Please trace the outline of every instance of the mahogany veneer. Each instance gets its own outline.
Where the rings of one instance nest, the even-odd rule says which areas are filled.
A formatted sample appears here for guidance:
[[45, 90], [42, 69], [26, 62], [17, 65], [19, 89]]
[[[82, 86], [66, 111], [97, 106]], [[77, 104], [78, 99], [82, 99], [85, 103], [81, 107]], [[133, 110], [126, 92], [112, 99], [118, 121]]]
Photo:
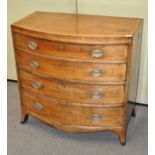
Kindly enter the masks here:
[[135, 114], [135, 106], [128, 104], [128, 100], [135, 101], [138, 81], [139, 61], [143, 23], [143, 19], [133, 18], [113, 17], [86, 15], [82, 15], [59, 13], [36, 12], [18, 21], [11, 26], [12, 30], [13, 41], [16, 60], [18, 80], [20, 93], [21, 105], [21, 123], [26, 122], [29, 114], [55, 127], [65, 131], [74, 132], [113, 131], [117, 133], [121, 143], [125, 145], [126, 137], [126, 132], [128, 121], [131, 115]]

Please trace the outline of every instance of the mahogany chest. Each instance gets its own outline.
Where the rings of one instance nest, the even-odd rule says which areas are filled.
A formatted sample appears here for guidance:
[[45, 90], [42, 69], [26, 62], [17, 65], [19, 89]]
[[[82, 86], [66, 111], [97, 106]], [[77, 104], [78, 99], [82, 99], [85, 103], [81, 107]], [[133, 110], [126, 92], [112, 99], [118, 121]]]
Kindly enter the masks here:
[[115, 17], [75, 14], [36, 12], [11, 25], [16, 62], [19, 87], [21, 106], [21, 123], [25, 123], [29, 115], [33, 116], [48, 124], [65, 131], [74, 132], [114, 131], [117, 134], [121, 143], [125, 145], [126, 137], [126, 132], [128, 121], [131, 115], [135, 114], [134, 104], [129, 104], [128, 101], [135, 102], [138, 81], [139, 63], [143, 21], [142, 19], [134, 18]]

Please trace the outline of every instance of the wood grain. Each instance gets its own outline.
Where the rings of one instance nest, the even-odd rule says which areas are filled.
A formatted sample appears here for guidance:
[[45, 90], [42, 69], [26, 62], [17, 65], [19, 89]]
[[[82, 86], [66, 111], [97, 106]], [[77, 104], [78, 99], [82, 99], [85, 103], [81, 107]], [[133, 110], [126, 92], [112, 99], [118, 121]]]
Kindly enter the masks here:
[[[94, 126], [121, 126], [123, 122], [122, 116], [123, 114], [123, 109], [121, 108], [99, 108], [91, 107], [75, 106], [67, 105], [56, 103], [54, 103], [49, 100], [43, 98], [43, 97], [33, 94], [35, 95], [31, 95], [27, 93], [24, 91], [23, 90], [21, 94], [22, 96], [23, 102], [28, 113], [30, 112], [31, 113], [35, 114], [36, 117], [43, 117], [44, 119], [55, 120], [55, 121], [63, 123], [67, 125], [75, 125]], [[93, 114], [98, 114], [102, 116], [103, 118], [100, 120], [92, 120], [92, 115], [95, 115]], [[42, 110], [37, 110], [34, 105], [36, 103], [39, 103], [44, 106]]]
[[138, 18], [113, 17], [107, 16], [88, 15], [76, 14], [59, 13], [41, 12], [36, 12], [28, 16], [13, 24], [12, 25], [12, 31], [23, 34], [45, 39], [64, 42], [82, 43], [87, 44], [85, 43], [92, 44], [112, 44], [110, 43], [117, 44], [126, 44], [131, 42], [131, 39], [142, 20]]
[[[15, 33], [14, 35], [15, 41], [15, 45], [17, 49], [24, 50], [28, 50], [33, 52], [39, 54], [49, 57], [62, 59], [66, 59], [65, 58], [70, 60], [72, 59], [75, 61], [79, 60], [80, 61], [94, 62], [109, 63], [123, 63], [127, 61], [127, 45], [87, 45], [75, 44], [67, 43], [55, 42], [39, 39], [33, 38], [31, 37], [18, 34]], [[102, 50], [103, 52], [103, 56], [101, 57], [96, 58], [91, 56], [91, 52], [95, 50]], [[29, 41], [32, 41], [36, 43], [37, 44], [37, 48], [35, 49], [30, 49], [28, 45]]]
[[[17, 62], [19, 66], [20, 67], [34, 73], [37, 73], [46, 75], [48, 77], [52, 77], [63, 80], [78, 80], [95, 81], [125, 81], [126, 77], [125, 78], [126, 70], [126, 64], [108, 64], [88, 63], [83, 63], [58, 60], [47, 58], [49, 59], [39, 56], [37, 56], [33, 54], [29, 54], [29, 53], [17, 50], [16, 51]], [[93, 77], [91, 74], [94, 68], [95, 69], [96, 69], [104, 73], [103, 74], [101, 77]], [[39, 64], [39, 67], [37, 68], [33, 68], [30, 64], [33, 60]]]
[[[106, 106], [121, 106], [123, 105], [123, 101], [124, 95], [123, 97], [124, 91], [124, 86], [122, 85], [115, 85], [117, 86], [109, 85], [84, 84], [72, 83], [64, 82], [59, 80], [53, 79], [49, 80], [45, 78], [40, 77], [21, 70], [19, 72], [19, 76], [21, 84], [22, 87], [26, 88], [31, 92], [36, 93], [39, 95], [45, 96], [50, 98], [54, 98], [63, 100], [67, 104], [73, 104], [99, 106], [103, 105]], [[100, 92], [102, 96], [100, 98], [96, 99], [93, 98], [92, 95], [95, 92]], [[40, 89], [33, 88], [32, 83], [34, 82], [42, 84]]]

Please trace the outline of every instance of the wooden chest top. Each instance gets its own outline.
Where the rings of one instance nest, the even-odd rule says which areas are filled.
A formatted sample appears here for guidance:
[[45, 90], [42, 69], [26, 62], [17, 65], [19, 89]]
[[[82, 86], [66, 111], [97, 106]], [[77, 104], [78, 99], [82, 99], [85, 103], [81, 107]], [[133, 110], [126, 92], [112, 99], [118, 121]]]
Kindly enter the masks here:
[[[74, 14], [60, 13], [38, 12], [36, 12], [20, 20], [13, 24], [12, 25], [13, 31], [20, 32], [20, 33], [30, 35], [36, 37], [52, 40], [56, 40], [68, 42], [85, 43], [95, 44], [106, 43], [128, 43], [135, 33], [136, 30], [139, 25], [143, 20], [138, 18], [113, 17], [107, 16], [87, 15], [77, 14], [79, 15]], [[118, 41], [114, 40], [117, 38]]]

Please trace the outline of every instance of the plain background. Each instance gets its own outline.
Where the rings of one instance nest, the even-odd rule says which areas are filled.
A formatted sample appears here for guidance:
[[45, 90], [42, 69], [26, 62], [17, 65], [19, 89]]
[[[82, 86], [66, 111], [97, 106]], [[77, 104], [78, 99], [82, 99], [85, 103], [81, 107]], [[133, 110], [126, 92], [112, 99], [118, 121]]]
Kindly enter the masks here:
[[[142, 45], [141, 58], [140, 69], [139, 82], [138, 91], [137, 102], [147, 104], [147, 25], [148, 27], [147, 22], [148, 21], [147, 16], [147, 0], [97, 0], [99, 1], [91, 0], [79, 0], [78, 3], [78, 13], [89, 14], [105, 15], [112, 16], [137, 17], [144, 18], [144, 23], [143, 36]], [[76, 12], [76, 1], [74, 0], [25, 0], [27, 1], [21, 0], [8, 0], [8, 64], [7, 68], [8, 72], [8, 79], [17, 79], [16, 77], [15, 62], [12, 44], [11, 33], [10, 28], [10, 24], [23, 17], [35, 11], [63, 12], [74, 13]]]

